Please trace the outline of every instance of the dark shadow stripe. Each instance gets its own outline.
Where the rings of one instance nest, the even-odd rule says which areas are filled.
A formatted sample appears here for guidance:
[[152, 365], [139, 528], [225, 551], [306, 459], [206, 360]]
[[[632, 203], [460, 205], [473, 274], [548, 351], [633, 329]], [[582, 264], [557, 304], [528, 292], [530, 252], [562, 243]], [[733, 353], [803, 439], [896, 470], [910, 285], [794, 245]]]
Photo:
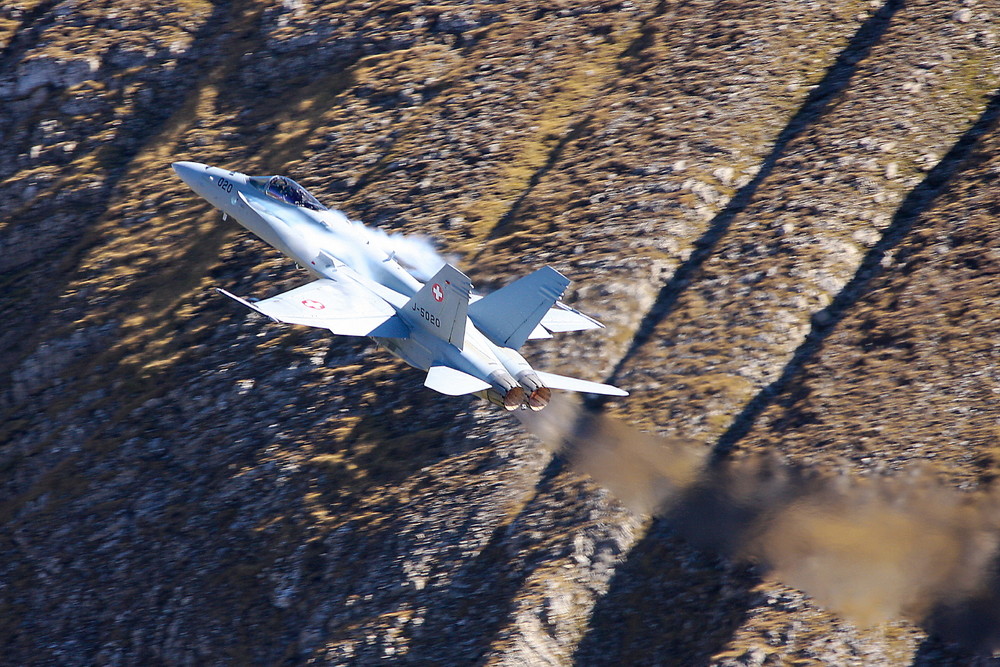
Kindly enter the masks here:
[[858, 63], [866, 58], [872, 47], [882, 39], [894, 15], [904, 4], [902, 0], [889, 0], [871, 17], [863, 23], [821, 81], [809, 95], [803, 105], [778, 136], [772, 149], [762, 163], [755, 177], [738, 191], [722, 211], [715, 216], [707, 230], [695, 243], [690, 257], [680, 265], [671, 278], [661, 289], [654, 303], [641, 322], [628, 350], [619, 361], [610, 376], [609, 381], [615, 383], [634, 355], [651, 340], [658, 326], [673, 310], [680, 296], [730, 227], [735, 217], [746, 209], [763, 181], [770, 176], [792, 140], [801, 135], [806, 128], [822, 119], [830, 102], [845, 89], [856, 72]]
[[789, 383], [816, 354], [823, 342], [851, 308], [868, 292], [868, 287], [873, 278], [881, 273], [881, 263], [887, 253], [898, 245], [912, 229], [916, 221], [930, 206], [961, 168], [983, 135], [992, 130], [1000, 115], [1000, 92], [996, 92], [975, 124], [963, 134], [944, 157], [908, 195], [901, 204], [889, 226], [879, 241], [866, 255], [852, 278], [827, 307], [813, 315], [811, 331], [797, 349], [779, 377], [759, 392], [744, 408], [715, 445], [714, 455], [717, 459], [726, 456], [737, 442], [747, 434], [760, 415], [785, 389]]
[[[493, 227], [487, 236], [487, 240], [494, 240], [509, 232], [521, 213], [524, 203], [544, 177], [559, 163], [567, 146], [581, 138], [589, 130], [595, 114], [591, 112], [584, 115], [582, 119], [572, 124], [569, 131], [562, 137], [550, 151], [545, 163], [533, 173], [527, 186]], [[653, 42], [656, 30], [651, 22], [663, 16], [666, 10], [666, 0], [661, 0], [650, 14], [639, 23], [639, 35], [618, 55], [618, 70], [622, 73], [628, 73], [635, 69], [635, 64], [641, 61], [642, 54]], [[589, 101], [599, 100], [622, 84], [620, 76], [608, 84], [602, 93], [596, 92]], [[477, 254], [476, 259], [482, 256], [484, 245]]]
[[0, 53], [0, 74], [12, 72], [21, 61], [21, 56], [30, 48], [36, 44], [40, 35], [46, 28], [51, 26], [50, 22], [39, 24], [39, 20], [59, 4], [59, 0], [45, 0], [29, 10], [23, 10], [20, 23], [10, 40]]

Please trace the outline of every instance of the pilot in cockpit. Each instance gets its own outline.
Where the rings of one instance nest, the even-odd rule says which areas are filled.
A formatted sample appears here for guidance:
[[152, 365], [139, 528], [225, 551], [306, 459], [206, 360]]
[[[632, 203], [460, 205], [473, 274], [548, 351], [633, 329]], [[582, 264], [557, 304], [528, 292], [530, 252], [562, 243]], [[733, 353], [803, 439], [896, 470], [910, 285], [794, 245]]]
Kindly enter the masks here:
[[264, 191], [268, 196], [293, 205], [319, 211], [326, 210], [324, 206], [303, 187], [291, 179], [283, 176], [272, 176], [267, 182]]

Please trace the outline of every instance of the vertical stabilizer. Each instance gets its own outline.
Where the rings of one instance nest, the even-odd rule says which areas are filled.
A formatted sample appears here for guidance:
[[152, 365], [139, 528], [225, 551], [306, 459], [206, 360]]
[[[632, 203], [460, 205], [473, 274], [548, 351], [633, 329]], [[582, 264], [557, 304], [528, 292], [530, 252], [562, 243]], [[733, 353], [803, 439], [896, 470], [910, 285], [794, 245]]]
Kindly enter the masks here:
[[400, 311], [400, 315], [413, 326], [425, 330], [450, 343], [461, 350], [464, 345], [467, 316], [472, 285], [470, 279], [456, 268], [450, 265], [444, 265]]
[[469, 315], [480, 330], [496, 344], [517, 350], [522, 346], [542, 319], [564, 292], [570, 281], [557, 271], [546, 266], [509, 284], [470, 305]]

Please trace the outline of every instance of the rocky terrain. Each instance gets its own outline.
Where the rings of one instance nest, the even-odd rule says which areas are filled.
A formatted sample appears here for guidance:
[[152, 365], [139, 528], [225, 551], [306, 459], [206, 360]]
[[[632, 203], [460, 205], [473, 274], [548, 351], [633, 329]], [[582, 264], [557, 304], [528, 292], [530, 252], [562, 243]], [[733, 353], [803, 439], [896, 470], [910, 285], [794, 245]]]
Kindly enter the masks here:
[[[1000, 1], [512, 0], [430, 3], [419, 1], [10, 0], [0, 10], [0, 653], [15, 665], [279, 664], [702, 665], [990, 664], [1000, 644], [1000, 607], [990, 589], [1000, 532], [996, 482], [1000, 453]], [[575, 280], [564, 300], [605, 322], [608, 329], [531, 343], [525, 354], [539, 368], [619, 384], [632, 396], [522, 421], [471, 399], [449, 399], [423, 389], [423, 378], [368, 342], [266, 322], [214, 293], [215, 286], [263, 298], [305, 282], [305, 274], [193, 195], [168, 167], [178, 159], [295, 178], [328, 205], [388, 232], [427, 236], [487, 291], [546, 263]], [[782, 503], [792, 496], [826, 503], [800, 522]], [[715, 479], [741, 503], [702, 503]]]

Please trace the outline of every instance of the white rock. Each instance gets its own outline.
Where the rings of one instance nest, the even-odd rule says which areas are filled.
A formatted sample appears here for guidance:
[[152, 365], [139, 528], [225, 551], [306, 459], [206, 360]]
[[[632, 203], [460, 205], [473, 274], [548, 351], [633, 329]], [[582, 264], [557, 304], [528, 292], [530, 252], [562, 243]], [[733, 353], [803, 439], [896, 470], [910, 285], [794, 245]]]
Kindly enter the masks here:
[[972, 10], [966, 7], [958, 10], [952, 15], [953, 20], [962, 23], [967, 23], [971, 20], [972, 16]]
[[727, 167], [720, 167], [714, 170], [713, 174], [723, 185], [728, 186], [732, 184], [735, 174], [734, 168], [726, 166]]

